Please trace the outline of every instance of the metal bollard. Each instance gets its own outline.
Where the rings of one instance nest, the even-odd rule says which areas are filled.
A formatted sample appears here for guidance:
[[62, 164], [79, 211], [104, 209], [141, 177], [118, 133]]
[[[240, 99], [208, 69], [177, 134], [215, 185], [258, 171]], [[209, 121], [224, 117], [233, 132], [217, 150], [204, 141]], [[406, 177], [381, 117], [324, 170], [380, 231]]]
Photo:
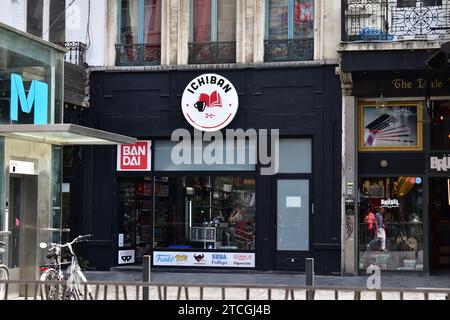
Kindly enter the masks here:
[[[143, 258], [143, 282], [146, 283], [150, 283], [151, 279], [151, 256], [147, 255], [144, 255]], [[149, 300], [149, 288], [148, 286], [144, 286], [143, 289], [143, 300]]]
[[[306, 261], [305, 265], [306, 277], [306, 286], [314, 286], [314, 259], [312, 258], [307, 258]], [[307, 290], [306, 293], [306, 300], [314, 300], [314, 291], [312, 290]]]

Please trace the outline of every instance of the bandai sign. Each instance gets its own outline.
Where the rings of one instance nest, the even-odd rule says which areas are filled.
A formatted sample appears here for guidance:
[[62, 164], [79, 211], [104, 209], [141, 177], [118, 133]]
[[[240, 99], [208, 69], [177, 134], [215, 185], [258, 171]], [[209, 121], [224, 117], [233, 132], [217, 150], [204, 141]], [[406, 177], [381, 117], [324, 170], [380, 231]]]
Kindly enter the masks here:
[[151, 141], [139, 141], [135, 144], [122, 144], [118, 145], [117, 150], [117, 171], [151, 171]]

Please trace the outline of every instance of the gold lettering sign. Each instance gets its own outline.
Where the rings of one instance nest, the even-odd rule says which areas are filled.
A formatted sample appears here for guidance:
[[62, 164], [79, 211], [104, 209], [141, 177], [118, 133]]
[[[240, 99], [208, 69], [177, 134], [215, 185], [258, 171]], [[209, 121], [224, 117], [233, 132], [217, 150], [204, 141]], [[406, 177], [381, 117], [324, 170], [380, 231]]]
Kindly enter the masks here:
[[[426, 80], [423, 78], [418, 78], [414, 81], [406, 79], [398, 78], [394, 79], [393, 79], [391, 83], [394, 88], [398, 90], [413, 89], [424, 89], [426, 85]], [[445, 85], [444, 81], [438, 79], [434, 79], [430, 84], [431, 89], [442, 89], [446, 86]], [[450, 77], [446, 80], [450, 83]]]

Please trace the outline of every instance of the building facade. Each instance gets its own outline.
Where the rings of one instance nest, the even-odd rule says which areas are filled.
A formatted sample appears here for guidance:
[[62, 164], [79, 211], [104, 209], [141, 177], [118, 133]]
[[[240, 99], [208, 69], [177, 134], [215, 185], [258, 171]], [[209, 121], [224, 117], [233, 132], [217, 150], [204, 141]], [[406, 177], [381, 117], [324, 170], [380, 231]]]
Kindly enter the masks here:
[[448, 67], [448, 52], [443, 54], [440, 65], [436, 58], [430, 60], [439, 50], [443, 50], [450, 39], [449, 1], [374, 1], [350, 0], [342, 3], [342, 41], [339, 47], [343, 118], [343, 202], [346, 226], [344, 268], [346, 274], [365, 273], [368, 266], [377, 265], [383, 270], [425, 273], [435, 273], [449, 268], [449, 240], [448, 235], [449, 191], [445, 165], [449, 146], [448, 113], [450, 92]]
[[[82, 204], [73, 226], [81, 233], [94, 233], [97, 240], [87, 244], [86, 253], [90, 266], [100, 270], [141, 263], [143, 254], [153, 255], [153, 267], [238, 268], [257, 270], [304, 270], [305, 257], [316, 257], [316, 272], [326, 274], [341, 274], [342, 234], [340, 195], [341, 160], [341, 97], [339, 77], [336, 73], [337, 61], [336, 47], [339, 42], [340, 3], [305, 0], [252, 1], [248, 0], [224, 1], [163, 1], [132, 0], [128, 1], [107, 1], [104, 66], [90, 68], [91, 82], [89, 126], [135, 137], [143, 143], [133, 149], [128, 146], [97, 149], [82, 148], [78, 154], [83, 164], [83, 195], [90, 199]], [[171, 156], [176, 143], [171, 141], [172, 133], [178, 129], [192, 137], [202, 135], [183, 116], [181, 101], [188, 84], [194, 92], [196, 81], [214, 81], [211, 77], [224, 80], [236, 89], [239, 106], [233, 120], [223, 129], [214, 133], [225, 138], [227, 129], [254, 130], [258, 135], [258, 149], [249, 144], [224, 148], [224, 153], [243, 151], [248, 162], [227, 164], [198, 162], [191, 164], [175, 163]], [[261, 148], [260, 141], [274, 141], [279, 131], [279, 170], [273, 176], [260, 173], [269, 163], [260, 160], [251, 162]], [[207, 92], [208, 102], [195, 103], [197, 113], [210, 104], [222, 105], [223, 96]], [[120, 169], [119, 161], [150, 162], [149, 166], [127, 170]], [[209, 144], [205, 142], [188, 150], [191, 154], [207, 152]], [[269, 132], [265, 140], [261, 138], [263, 132]]]
[[[87, 0], [13, 0], [15, 1], [6, 0], [2, 3], [3, 9], [0, 13], [0, 21], [14, 28], [58, 45], [67, 50], [64, 56], [64, 99], [62, 115], [62, 122], [81, 125], [85, 123], [89, 109], [89, 66], [103, 66], [105, 62], [105, 36], [107, 8], [106, 0], [95, 1]], [[70, 233], [71, 225], [75, 220], [71, 217], [76, 215], [79, 209], [78, 204], [72, 199], [80, 197], [79, 189], [82, 182], [81, 177], [76, 173], [80, 170], [82, 163], [79, 146], [64, 146], [63, 151], [63, 189], [62, 224], [64, 232], [64, 239], [74, 238], [78, 234]]]
[[61, 233], [61, 195], [58, 186], [61, 182], [61, 147], [43, 142], [32, 141], [19, 135], [15, 136], [6, 132], [8, 128], [17, 124], [56, 124], [62, 122], [62, 105], [63, 87], [61, 86], [63, 74], [63, 53], [62, 49], [1, 24], [0, 29], [1, 44], [0, 48], [1, 78], [1, 117], [0, 158], [1, 164], [0, 195], [1, 199], [0, 210], [0, 237], [7, 245], [1, 259], [10, 269], [11, 279], [22, 279], [35, 280], [38, 273], [38, 265], [44, 263], [44, 256], [37, 244], [42, 241], [59, 240]]

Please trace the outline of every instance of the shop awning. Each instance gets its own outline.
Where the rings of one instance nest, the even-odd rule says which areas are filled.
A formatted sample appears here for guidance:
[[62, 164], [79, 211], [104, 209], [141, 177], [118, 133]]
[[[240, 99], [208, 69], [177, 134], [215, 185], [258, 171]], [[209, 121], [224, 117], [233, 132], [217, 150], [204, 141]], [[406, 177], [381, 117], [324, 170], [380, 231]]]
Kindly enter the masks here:
[[130, 137], [78, 125], [72, 124], [50, 124], [44, 125], [22, 124], [14, 124], [10, 125], [0, 125], [0, 136], [51, 144], [56, 145], [103, 145], [126, 144], [133, 144], [137, 142], [137, 139]]

